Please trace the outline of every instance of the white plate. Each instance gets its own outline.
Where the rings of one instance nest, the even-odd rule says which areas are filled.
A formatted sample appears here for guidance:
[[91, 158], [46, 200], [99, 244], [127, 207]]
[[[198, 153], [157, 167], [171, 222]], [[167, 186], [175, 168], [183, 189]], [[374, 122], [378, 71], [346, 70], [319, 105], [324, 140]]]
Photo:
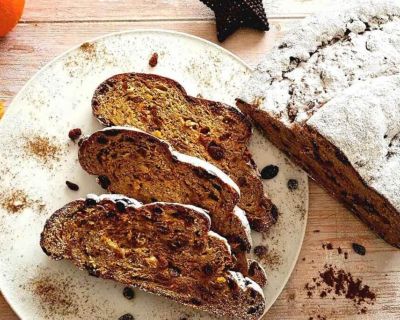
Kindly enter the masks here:
[[[88, 276], [87, 272], [79, 271], [67, 261], [58, 262], [50, 260], [40, 249], [39, 238], [42, 226], [51, 213], [73, 199], [84, 196], [88, 193], [102, 193], [93, 176], [86, 175], [77, 162], [77, 146], [68, 139], [68, 130], [78, 127], [88, 134], [100, 128], [91, 113], [91, 97], [96, 86], [108, 77], [121, 72], [152, 72], [172, 78], [180, 82], [191, 95], [199, 95], [233, 105], [241, 86], [245, 85], [250, 69], [243, 61], [220, 47], [204, 40], [180, 33], [151, 30], [137, 30], [123, 33], [111, 34], [69, 51], [52, 61], [30, 80], [15, 98], [0, 125], [0, 138], [1, 144], [0, 165], [1, 188], [0, 195], [0, 285], [2, 292], [17, 314], [23, 319], [116, 319], [129, 311], [137, 320], [152, 319], [214, 319], [207, 314], [194, 311], [165, 299], [135, 290], [137, 296], [132, 300], [125, 299], [122, 294], [122, 285]], [[268, 310], [283, 289], [295, 265], [302, 243], [306, 225], [308, 202], [308, 187], [306, 174], [294, 166], [256, 131], [249, 146], [260, 169], [269, 163], [280, 167], [278, 177], [264, 182], [264, 186], [281, 212], [278, 223], [268, 235], [253, 234], [255, 245], [266, 244], [271, 252], [268, 260], [273, 263], [264, 264], [270, 283], [264, 288]], [[27, 151], [28, 142], [38, 136], [49, 137], [61, 150], [56, 160], [50, 159], [46, 162]], [[5, 209], [6, 200], [14, 190], [23, 190], [29, 200], [26, 208], [15, 213]], [[148, 67], [148, 60], [153, 52], [159, 53], [159, 64], [154, 68]], [[291, 177], [299, 182], [299, 189], [290, 192], [286, 183]], [[66, 180], [74, 181], [81, 187], [77, 193], [65, 187]], [[39, 202], [46, 205], [39, 211]]]

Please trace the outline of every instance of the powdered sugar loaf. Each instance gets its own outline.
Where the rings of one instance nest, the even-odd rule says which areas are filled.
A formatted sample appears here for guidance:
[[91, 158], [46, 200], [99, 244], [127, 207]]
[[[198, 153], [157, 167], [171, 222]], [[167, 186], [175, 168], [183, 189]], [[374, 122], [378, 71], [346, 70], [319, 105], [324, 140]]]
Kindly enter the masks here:
[[368, 1], [352, 1], [352, 5], [341, 11], [331, 10], [306, 19], [300, 25], [286, 35], [256, 68], [241, 98], [248, 102], [257, 102], [261, 108], [281, 118], [283, 122], [289, 126], [293, 123], [303, 123], [320, 108], [347, 88], [360, 81], [400, 73], [400, 2], [384, 0], [378, 1], [366, 0]]

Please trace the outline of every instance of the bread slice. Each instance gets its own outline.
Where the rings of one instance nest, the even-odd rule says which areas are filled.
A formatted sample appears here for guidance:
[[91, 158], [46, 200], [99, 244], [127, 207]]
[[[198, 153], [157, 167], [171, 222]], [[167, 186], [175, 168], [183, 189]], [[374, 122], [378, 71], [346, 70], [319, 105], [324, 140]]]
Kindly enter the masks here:
[[177, 150], [182, 153], [201, 158], [213, 164], [232, 177], [241, 189], [240, 207], [247, 212], [247, 216], [252, 228], [257, 231], [266, 231], [274, 223], [277, 216], [277, 209], [264, 194], [262, 182], [247, 147], [251, 134], [251, 124], [241, 112], [234, 108], [224, 104], [188, 96], [182, 86], [173, 80], [156, 75], [148, 74], [128, 73], [114, 76], [105, 81], [96, 89], [92, 101], [93, 113], [102, 124], [107, 126], [130, 125], [152, 134], [167, 141]]
[[161, 202], [143, 205], [135, 200], [117, 195], [104, 195], [99, 197], [91, 195], [85, 200], [81, 199], [72, 202], [55, 212], [48, 220], [41, 235], [41, 246], [46, 254], [56, 260], [65, 259], [70, 260], [79, 268], [88, 271], [90, 275], [117, 281], [126, 285], [131, 285], [152, 293], [164, 296], [183, 304], [221, 316], [226, 316], [232, 319], [257, 319], [263, 314], [265, 303], [262, 290], [256, 283], [236, 272], [230, 270], [233, 264], [230, 248], [225, 239], [210, 230], [210, 218], [204, 210], [191, 206]]
[[[239, 200], [239, 190], [236, 184], [225, 174], [217, 168], [203, 160], [176, 152], [165, 142], [147, 133], [131, 127], [112, 127], [96, 132], [82, 141], [79, 151], [79, 160], [84, 170], [91, 174], [99, 176], [98, 182], [111, 193], [117, 193], [127, 195], [145, 203], [160, 201], [190, 204], [209, 210], [212, 220], [212, 230], [227, 238], [237, 259], [236, 269], [248, 276], [248, 266], [246, 254], [251, 248], [250, 228], [244, 212], [236, 206]], [[263, 286], [266, 279], [258, 284]]]

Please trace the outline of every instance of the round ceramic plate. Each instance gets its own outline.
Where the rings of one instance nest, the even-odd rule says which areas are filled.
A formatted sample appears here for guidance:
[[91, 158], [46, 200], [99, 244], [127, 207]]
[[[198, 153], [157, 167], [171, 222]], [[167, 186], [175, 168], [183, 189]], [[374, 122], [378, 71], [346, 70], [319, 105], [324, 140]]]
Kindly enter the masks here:
[[[91, 113], [91, 97], [97, 85], [112, 75], [125, 72], [142, 72], [155, 73], [175, 79], [185, 87], [190, 95], [197, 95], [234, 105], [237, 94], [246, 82], [250, 69], [245, 63], [219, 46], [195, 37], [174, 32], [139, 30], [109, 35], [84, 44], [67, 52], [50, 63], [28, 82], [15, 98], [0, 125], [0, 139], [2, 146], [0, 157], [1, 190], [0, 195], [0, 285], [2, 292], [17, 314], [23, 319], [116, 319], [129, 311], [137, 320], [154, 319], [214, 319], [207, 314], [198, 312], [165, 299], [136, 290], [134, 299], [128, 300], [122, 296], [123, 285], [88, 276], [87, 272], [79, 271], [68, 261], [52, 261], [42, 251], [39, 245], [40, 232], [47, 218], [57, 209], [72, 200], [90, 193], [102, 193], [94, 177], [87, 174], [80, 168], [77, 158], [78, 146], [69, 140], [68, 133], [71, 128], [80, 128], [87, 135], [101, 128]], [[269, 253], [260, 260], [266, 270], [269, 282], [264, 290], [268, 310], [283, 289], [295, 265], [302, 243], [306, 225], [308, 201], [308, 187], [306, 174], [292, 164], [259, 133], [255, 130], [250, 147], [259, 169], [272, 163], [280, 168], [276, 178], [264, 182], [265, 190], [280, 210], [279, 221], [268, 234], [254, 234], [254, 245], [266, 245]], [[149, 66], [148, 61], [153, 52], [159, 53], [159, 63], [154, 69]], [[65, 184], [66, 179], [75, 182], [81, 187], [76, 193], [68, 189]], [[288, 179], [297, 179], [298, 189], [289, 190], [287, 186]]]

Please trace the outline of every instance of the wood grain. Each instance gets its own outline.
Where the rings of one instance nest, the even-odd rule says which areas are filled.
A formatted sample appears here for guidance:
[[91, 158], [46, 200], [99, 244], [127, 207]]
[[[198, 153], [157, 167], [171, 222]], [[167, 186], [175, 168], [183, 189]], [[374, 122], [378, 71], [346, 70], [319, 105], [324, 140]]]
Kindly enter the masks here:
[[[214, 18], [213, 12], [198, 0], [160, 0], [156, 1], [148, 0], [141, 1], [129, 0], [86, 0], [76, 1], [54, 0], [32, 0], [27, 2], [23, 21], [104, 21], [117, 20], [122, 21], [153, 20], [209, 20]], [[272, 18], [291, 17], [303, 17], [308, 14], [333, 2], [332, 0], [287, 0], [283, 1], [277, 0], [264, 0], [264, 4], [268, 17]]]
[[[284, 290], [265, 318], [271, 320], [302, 320], [312, 318], [316, 320], [318, 315], [327, 319], [352, 319], [389, 320], [400, 319], [400, 251], [391, 247], [378, 238], [353, 216], [312, 181], [310, 181], [310, 205], [308, 225], [302, 250], [297, 266]], [[147, 0], [143, 1], [89, 0], [74, 1], [56, 0], [32, 0], [27, 2], [23, 20], [14, 31], [4, 38], [0, 38], [0, 100], [7, 104], [27, 80], [44, 65], [67, 49], [91, 38], [111, 32], [140, 28], [155, 28], [168, 29], [186, 32], [216, 42], [215, 29], [212, 13], [197, 0]], [[299, 21], [287, 17], [301, 17], [327, 4], [331, 0], [289, 0], [285, 1], [269, 0], [266, 6], [270, 16], [276, 17], [270, 20], [273, 29], [267, 34], [249, 30], [242, 30], [223, 43], [224, 47], [238, 55], [252, 65], [256, 64], [285, 30]], [[327, 262], [345, 270], [360, 278], [377, 293], [376, 303], [368, 307], [367, 314], [358, 314], [359, 310], [347, 299], [340, 297], [334, 300], [313, 295], [310, 299], [303, 286], [317, 276]], [[0, 320], [17, 320], [16, 316], [0, 294]], [[361, 243], [367, 247], [367, 254], [362, 256], [355, 254], [351, 248], [353, 242]], [[322, 244], [331, 242], [335, 248], [340, 247], [350, 255], [347, 260], [335, 250], [322, 249]]]

